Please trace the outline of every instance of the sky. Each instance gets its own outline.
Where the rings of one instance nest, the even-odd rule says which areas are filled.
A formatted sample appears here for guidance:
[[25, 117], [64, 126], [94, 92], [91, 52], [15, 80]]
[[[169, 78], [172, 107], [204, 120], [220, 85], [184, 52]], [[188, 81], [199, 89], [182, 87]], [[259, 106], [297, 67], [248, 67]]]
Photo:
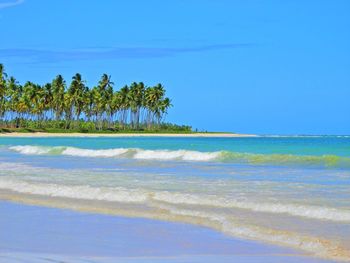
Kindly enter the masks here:
[[83, 0], [0, 0], [0, 63], [4, 64], [7, 73], [14, 76], [22, 83], [28, 80], [43, 84], [50, 81], [58, 74], [62, 74], [68, 82], [76, 72], [80, 72], [90, 88], [96, 84], [103, 73], [111, 74], [116, 89], [135, 81], [141, 81], [150, 86], [160, 83], [164, 85], [173, 104], [166, 121], [189, 125], [202, 131], [227, 131], [243, 133], [268, 134], [350, 134], [350, 1], [302, 0], [266, 1], [240, 0], [130, 0], [126, 1], [110, 0], [87, 1]]

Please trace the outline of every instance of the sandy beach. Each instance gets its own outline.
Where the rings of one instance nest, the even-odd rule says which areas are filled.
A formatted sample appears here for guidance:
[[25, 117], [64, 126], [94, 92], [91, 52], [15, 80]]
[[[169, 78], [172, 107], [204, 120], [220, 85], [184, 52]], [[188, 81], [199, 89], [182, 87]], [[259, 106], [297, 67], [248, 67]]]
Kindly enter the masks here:
[[207, 228], [185, 224], [138, 218], [133, 218], [71, 211], [71, 210], [51, 208], [0, 201], [0, 227], [1, 231], [0, 240], [0, 262], [8, 263], [17, 262], [106, 262], [218, 262], [226, 263], [231, 262], [286, 262], [290, 263], [303, 262], [319, 263], [324, 262], [332, 262], [307, 257], [291, 249], [250, 241], [232, 238]]
[[163, 133], [115, 133], [111, 134], [85, 133], [48, 133], [42, 132], [26, 133], [22, 133], [15, 132], [11, 133], [0, 133], [0, 137], [212, 137], [210, 138], [217, 137], [229, 138], [232, 137], [255, 137], [258, 135], [248, 134], [224, 133], [195, 133], [191, 134], [191, 133], [187, 134]]

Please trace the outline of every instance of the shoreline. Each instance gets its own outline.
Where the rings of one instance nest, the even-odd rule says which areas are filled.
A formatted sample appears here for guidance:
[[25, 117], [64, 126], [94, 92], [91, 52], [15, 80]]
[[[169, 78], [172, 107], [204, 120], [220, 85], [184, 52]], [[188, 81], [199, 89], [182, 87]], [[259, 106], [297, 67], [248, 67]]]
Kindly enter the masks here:
[[[268, 240], [264, 240], [226, 233], [222, 231], [220, 224], [214, 221], [208, 222], [185, 215], [158, 214], [158, 216], [155, 216], [155, 210], [147, 209], [140, 211], [135, 210], [135, 205], [123, 205], [122, 203], [114, 204], [97, 200], [92, 201], [83, 199], [73, 202], [70, 198], [64, 197], [51, 197], [38, 194], [17, 193], [10, 190], [0, 190], [0, 203], [11, 203], [20, 205], [24, 207], [38, 207], [44, 209], [49, 209], [67, 211], [74, 213], [81, 213], [89, 215], [94, 215], [121, 218], [127, 218], [131, 220], [140, 220], [153, 221], [168, 224], [174, 224], [187, 225], [192, 228], [206, 229], [224, 236], [229, 239], [237, 240], [247, 242], [253, 242], [259, 246], [276, 248], [294, 252], [293, 254], [307, 258], [309, 262], [314, 262], [309, 260], [313, 259], [316, 262], [347, 262], [341, 254], [324, 255], [324, 254], [319, 255], [296, 246], [287, 245], [276, 242], [271, 242]], [[253, 256], [249, 251], [246, 255]], [[1, 238], [0, 240], [0, 253], [1, 251]], [[276, 262], [287, 262], [283, 260]], [[1, 205], [0, 212], [1, 214]]]
[[258, 135], [250, 134], [225, 133], [105, 133], [107, 134], [99, 133], [58, 133], [36, 132], [21, 133], [19, 132], [14, 132], [10, 133], [0, 133], [0, 137], [19, 137], [17, 138], [24, 137], [94, 137], [117, 137], [115, 138], [122, 137], [193, 137], [201, 137], [216, 138], [214, 137], [223, 138], [229, 138], [252, 137], [258, 137]]
[[4, 235], [0, 235], [0, 262], [17, 262], [25, 259], [26, 262], [42, 262], [44, 257], [46, 261], [85, 262], [177, 262], [206, 262], [210, 263], [247, 262], [267, 262], [271, 263], [284, 262], [292, 263], [303, 262], [322, 263], [334, 261], [315, 258], [296, 250], [259, 242], [230, 237], [209, 228], [182, 223], [158, 220], [89, 213], [64, 209], [25, 204], [0, 200], [0, 213], [4, 215], [0, 219], [0, 226], [4, 231]]

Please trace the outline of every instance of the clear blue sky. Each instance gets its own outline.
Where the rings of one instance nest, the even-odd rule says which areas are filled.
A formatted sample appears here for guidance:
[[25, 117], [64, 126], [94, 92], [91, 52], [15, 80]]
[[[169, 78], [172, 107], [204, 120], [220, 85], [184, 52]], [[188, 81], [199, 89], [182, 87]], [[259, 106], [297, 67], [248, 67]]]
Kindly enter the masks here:
[[350, 134], [350, 1], [296, 0], [291, 1], [177, 0], [169, 1], [159, 0], [97, 1], [73, 0], [0, 0], [0, 63], [4, 63], [9, 75], [13, 75], [21, 82], [30, 80], [41, 83], [47, 82], [60, 72], [69, 81], [73, 73], [80, 72], [90, 87], [95, 84], [103, 72], [109, 73], [118, 88], [133, 81], [143, 81], [149, 85], [163, 82], [175, 106], [169, 111], [167, 120], [181, 124], [189, 124], [202, 130], [233, 131], [247, 133], [274, 134]]

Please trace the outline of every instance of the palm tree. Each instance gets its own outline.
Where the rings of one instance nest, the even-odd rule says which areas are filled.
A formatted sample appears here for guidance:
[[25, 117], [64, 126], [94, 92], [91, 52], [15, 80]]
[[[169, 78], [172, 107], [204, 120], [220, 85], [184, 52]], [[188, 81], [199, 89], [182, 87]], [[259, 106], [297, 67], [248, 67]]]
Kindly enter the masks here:
[[[108, 74], [103, 74], [100, 80], [97, 88], [100, 95], [100, 100], [98, 106], [99, 116], [99, 120], [101, 127], [99, 128], [102, 128], [102, 119], [104, 115], [107, 116], [111, 117], [113, 113], [112, 105], [113, 95], [113, 87], [114, 83], [111, 80], [111, 76], [106, 75]], [[109, 123], [108, 125], [110, 126], [111, 119], [107, 122]]]
[[15, 119], [15, 126], [19, 128], [19, 117], [18, 106], [20, 98], [22, 94], [22, 86], [20, 86], [14, 77], [10, 77], [7, 84], [6, 97], [7, 97], [6, 102], [5, 109], [10, 115], [9, 120]]
[[66, 86], [66, 85], [65, 81], [61, 75], [58, 75], [52, 82], [52, 107], [55, 114], [55, 118], [56, 120], [60, 120], [61, 119], [64, 112], [64, 97]]
[[141, 107], [143, 106], [144, 95], [145, 91], [145, 86], [143, 82], [138, 82], [140, 83], [133, 82], [130, 87], [128, 99], [129, 99], [131, 112], [131, 123], [133, 128], [139, 128], [140, 114]]
[[51, 119], [53, 115], [53, 92], [51, 83], [48, 83], [44, 85], [43, 90], [43, 98], [44, 114], [47, 119]]
[[95, 88], [91, 89], [93, 90], [88, 89], [86, 92], [85, 97], [85, 103], [83, 109], [84, 114], [87, 119], [87, 121], [90, 121], [93, 115], [94, 102], [94, 90]]
[[[17, 106], [15, 103], [14, 107], [18, 114], [20, 119], [25, 119], [27, 114], [28, 116], [29, 114], [30, 109], [29, 96], [29, 86], [27, 85], [22, 86], [19, 86], [18, 92], [16, 92], [18, 97]], [[28, 84], [28, 83], [29, 82], [25, 83]]]
[[24, 85], [23, 101], [26, 105], [25, 104], [26, 114], [28, 115], [30, 119], [34, 120], [34, 116], [36, 115], [37, 111], [38, 110], [34, 109], [36, 103], [37, 93], [38, 93], [37, 90], [38, 86], [35, 84], [29, 81], [27, 81]]
[[0, 64], [0, 118], [3, 118], [5, 113], [5, 105], [6, 87], [6, 78], [7, 76], [5, 72], [4, 73], [4, 68], [3, 64]]
[[92, 108], [91, 112], [92, 116], [94, 116], [95, 123], [95, 127], [98, 129], [100, 129], [102, 128], [100, 124], [101, 114], [102, 116], [101, 109], [104, 107], [103, 102], [102, 96], [100, 92], [98, 87], [94, 87], [91, 91], [91, 101]]
[[161, 113], [158, 119], [158, 123], [159, 125], [162, 119], [163, 118], [164, 118], [167, 113], [167, 110], [172, 106], [171, 101], [170, 99], [166, 97], [165, 99], [164, 97], [164, 99], [160, 101], [159, 110], [160, 108], [160, 113]]
[[145, 102], [145, 107], [147, 110], [147, 126], [149, 127], [154, 123], [156, 118], [158, 119], [161, 111], [159, 108], [160, 107], [160, 103], [163, 98], [165, 94], [165, 90], [163, 86], [161, 84], [157, 84], [156, 86], [148, 88], [146, 91], [145, 95], [145, 99], [144, 104]]
[[67, 91], [64, 95], [64, 101], [63, 99], [64, 105], [64, 109], [65, 123], [66, 121], [65, 128], [67, 129], [71, 128], [70, 127], [73, 114], [72, 107], [72, 96]]
[[83, 81], [81, 76], [78, 72], [72, 77], [72, 81], [70, 86], [67, 92], [69, 95], [69, 99], [70, 105], [65, 105], [69, 107], [71, 107], [70, 111], [75, 114], [76, 120], [79, 120], [85, 104], [86, 97], [86, 93], [88, 89], [85, 85], [84, 81]]
[[120, 91], [117, 91], [113, 93], [113, 97], [110, 106], [110, 113], [109, 111], [110, 117], [110, 123], [113, 123], [115, 120], [115, 114], [120, 111], [121, 111], [122, 107], [122, 96]]
[[120, 111], [121, 109], [120, 118], [120, 123], [123, 128], [127, 122], [128, 112], [129, 107], [130, 109], [129, 91], [130, 91], [128, 86], [126, 85], [119, 91], [120, 101]]
[[38, 122], [40, 129], [41, 127], [42, 122], [44, 119], [44, 113], [46, 108], [45, 99], [45, 91], [44, 87], [40, 86], [41, 85], [31, 83], [29, 90], [31, 106], [31, 112]]
[[143, 82], [133, 82], [130, 86], [125, 85], [118, 91], [113, 90], [114, 83], [111, 80], [111, 76], [103, 74], [100, 79], [97, 86], [90, 90], [82, 79], [81, 74], [77, 73], [74, 75], [68, 89], [65, 81], [61, 75], [57, 75], [51, 82], [42, 86], [29, 81], [26, 82], [23, 86], [18, 83], [14, 77], [7, 78], [2, 64], [0, 64], [0, 114], [1, 124], [12, 125], [30, 127], [36, 126], [41, 127], [47, 121], [53, 120], [54, 125], [60, 125], [59, 121], [64, 120], [66, 129], [72, 128], [71, 123], [80, 125], [80, 121], [95, 121], [95, 128], [100, 130], [106, 127], [110, 128], [117, 124], [124, 129], [129, 125], [135, 129], [139, 129], [141, 124], [145, 127], [150, 128], [154, 125], [159, 125], [163, 120], [171, 106], [171, 100], [165, 96], [165, 89], [161, 84], [151, 87], [146, 87]]

